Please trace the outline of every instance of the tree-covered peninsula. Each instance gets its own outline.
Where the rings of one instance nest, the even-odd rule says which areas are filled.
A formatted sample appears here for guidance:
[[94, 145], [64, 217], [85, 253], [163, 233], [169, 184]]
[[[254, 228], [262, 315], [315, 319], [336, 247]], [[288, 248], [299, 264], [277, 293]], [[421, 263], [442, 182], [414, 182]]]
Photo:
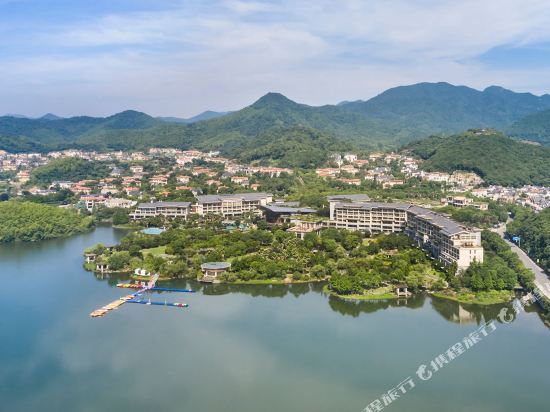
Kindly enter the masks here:
[[379, 235], [371, 236], [342, 229], [327, 228], [318, 234], [310, 233], [301, 239], [279, 227], [263, 227], [259, 223], [256, 229], [228, 231], [218, 222], [211, 222], [202, 227], [194, 227], [187, 221], [183, 226], [176, 225], [159, 235], [150, 235], [139, 232], [130, 233], [116, 246], [109, 248], [99, 245], [87, 250], [87, 255], [94, 255], [95, 262], [86, 264], [87, 269], [94, 270], [99, 263], [112, 272], [131, 272], [138, 268], [161, 274], [161, 279], [178, 278], [201, 279], [201, 265], [207, 262], [230, 262], [230, 269], [217, 278], [223, 283], [285, 283], [327, 281], [325, 291], [341, 298], [360, 300], [393, 298], [397, 288], [406, 289], [408, 293], [427, 291], [452, 299], [472, 303], [490, 304], [511, 300], [514, 287], [521, 285], [529, 289], [533, 278], [495, 233], [485, 231], [483, 237], [487, 255], [486, 263], [473, 265], [467, 270], [457, 275], [456, 266], [444, 267], [417, 246], [404, 234]]
[[85, 231], [91, 228], [93, 221], [92, 217], [82, 217], [76, 211], [57, 207], [29, 202], [9, 201], [4, 202], [0, 202], [0, 243], [16, 241], [36, 241], [67, 236]]

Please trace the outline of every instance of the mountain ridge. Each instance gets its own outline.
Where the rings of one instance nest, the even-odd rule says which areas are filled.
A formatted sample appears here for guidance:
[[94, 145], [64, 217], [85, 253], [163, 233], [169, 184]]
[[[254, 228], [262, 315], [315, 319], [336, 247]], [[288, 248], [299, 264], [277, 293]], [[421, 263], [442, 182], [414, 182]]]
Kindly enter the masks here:
[[221, 150], [225, 154], [236, 154], [236, 149], [253, 150], [269, 144], [265, 136], [273, 136], [272, 130], [280, 132], [296, 128], [311, 129], [340, 142], [369, 150], [390, 149], [433, 134], [448, 135], [472, 128], [496, 128], [504, 130], [526, 116], [550, 109], [550, 95], [536, 96], [530, 93], [516, 93], [498, 86], [490, 86], [481, 91], [469, 87], [440, 82], [419, 84], [391, 88], [366, 101], [342, 102], [337, 105], [312, 106], [296, 102], [277, 92], [269, 92], [240, 110], [218, 116], [219, 112], [206, 112], [199, 114], [213, 117], [188, 123], [156, 118], [134, 110], [129, 110], [105, 117], [78, 116], [51, 120], [5, 117], [0, 117], [0, 149], [13, 150], [27, 150], [31, 148], [42, 151], [72, 147], [81, 147], [100, 150], [145, 148], [170, 145], [183, 148], [190, 147]]

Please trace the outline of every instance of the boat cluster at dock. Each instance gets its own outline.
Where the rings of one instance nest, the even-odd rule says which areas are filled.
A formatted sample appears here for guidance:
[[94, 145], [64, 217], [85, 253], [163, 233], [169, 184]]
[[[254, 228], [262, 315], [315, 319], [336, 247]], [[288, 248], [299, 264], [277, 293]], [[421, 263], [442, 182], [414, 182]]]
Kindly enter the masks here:
[[163, 301], [165, 302], [155, 302], [150, 299], [142, 299], [141, 297], [144, 292], [153, 291], [166, 291], [179, 292], [194, 293], [194, 290], [190, 289], [155, 288], [155, 285], [160, 275], [156, 274], [152, 276], [150, 281], [146, 283], [120, 283], [116, 286], [120, 288], [139, 289], [134, 293], [130, 294], [120, 298], [90, 313], [90, 316], [94, 318], [103, 316], [108, 313], [108, 312], [118, 308], [125, 303], [135, 303], [149, 305], [170, 306], [184, 308], [188, 307], [189, 305], [185, 303], [171, 302]]

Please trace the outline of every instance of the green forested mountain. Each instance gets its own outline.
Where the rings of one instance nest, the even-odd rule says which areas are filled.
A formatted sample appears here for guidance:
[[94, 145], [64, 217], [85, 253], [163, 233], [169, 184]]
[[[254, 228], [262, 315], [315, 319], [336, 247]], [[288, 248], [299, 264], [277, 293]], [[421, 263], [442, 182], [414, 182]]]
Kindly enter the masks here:
[[141, 149], [153, 146], [171, 146], [183, 148], [216, 149], [227, 155], [236, 153], [243, 158], [259, 155], [273, 139], [292, 135], [300, 128], [315, 130], [325, 136], [360, 148], [375, 149], [394, 148], [404, 143], [432, 134], [448, 134], [475, 127], [507, 128], [520, 118], [550, 108], [550, 95], [536, 96], [526, 93], [517, 93], [497, 87], [489, 87], [483, 91], [442, 83], [423, 83], [415, 85], [393, 88], [367, 101], [345, 102], [340, 104], [315, 107], [297, 103], [278, 93], [268, 93], [253, 104], [235, 112], [189, 124], [167, 119], [154, 118], [136, 111], [127, 111], [106, 118], [78, 117], [58, 119], [30, 119], [5, 116], [0, 118], [0, 149], [12, 151], [42, 151], [73, 147], [98, 150]]
[[543, 111], [531, 114], [517, 121], [508, 129], [508, 133], [512, 136], [519, 139], [523, 139], [536, 142], [550, 147], [550, 110], [545, 110]]
[[235, 147], [233, 156], [242, 158], [242, 160], [249, 162], [258, 161], [271, 162], [283, 167], [298, 168], [314, 168], [319, 166], [326, 162], [329, 153], [350, 150], [354, 146], [323, 134], [314, 129], [300, 126], [296, 126], [285, 129], [273, 128], [266, 132], [262, 133], [259, 137], [263, 142], [254, 148], [239, 147]]
[[168, 122], [177, 123], [192, 123], [211, 119], [219, 117], [224, 116], [231, 112], [219, 112], [208, 110], [189, 118], [167, 117], [158, 117], [158, 119]]
[[282, 130], [298, 126], [311, 128], [338, 139], [346, 141], [352, 141], [364, 146], [370, 147], [387, 146], [389, 138], [376, 135], [370, 131], [377, 128], [376, 122], [372, 121], [360, 114], [351, 112], [336, 106], [328, 106], [314, 107], [297, 103], [278, 93], [268, 93], [253, 104], [243, 109], [225, 116], [189, 125], [188, 131], [193, 141], [199, 141], [201, 145], [209, 147], [227, 147], [232, 145], [237, 141], [255, 144], [256, 137], [272, 129]]
[[446, 171], [463, 170], [476, 172], [490, 184], [514, 185], [535, 184], [550, 185], [550, 148], [536, 146], [519, 142], [509, 138], [500, 133], [489, 131], [484, 133], [471, 131], [466, 133], [447, 137], [431, 137], [411, 144], [404, 149], [425, 159], [422, 167], [427, 170], [437, 170]]
[[[8, 116], [0, 117], [0, 147], [10, 151], [43, 150], [78, 146], [79, 142], [83, 140], [93, 140], [100, 137], [102, 133], [115, 132], [122, 130], [147, 130], [159, 125], [165, 125], [162, 121], [155, 119], [143, 113], [132, 111], [126, 111], [104, 118], [97, 118], [84, 116], [54, 119], [42, 118], [37, 119], [19, 118]], [[131, 145], [132, 141], [127, 143]]]
[[473, 128], [488, 128], [505, 129], [517, 120], [529, 114], [550, 108], [550, 95], [536, 96], [529, 93], [516, 93], [497, 86], [491, 86], [482, 91], [463, 86], [455, 86], [448, 83], [422, 83], [414, 85], [392, 88], [367, 101], [342, 103], [340, 107], [360, 113], [384, 125], [383, 134], [394, 133], [397, 140], [403, 142], [434, 134], [450, 134]]

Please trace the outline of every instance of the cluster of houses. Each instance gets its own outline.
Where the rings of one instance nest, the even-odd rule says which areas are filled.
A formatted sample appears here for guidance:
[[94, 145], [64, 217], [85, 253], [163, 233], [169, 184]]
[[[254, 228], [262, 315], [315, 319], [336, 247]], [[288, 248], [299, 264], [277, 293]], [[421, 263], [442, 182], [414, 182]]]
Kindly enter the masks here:
[[[172, 148], [152, 148], [145, 152], [129, 152], [121, 151], [106, 153], [70, 149], [46, 153], [25, 153], [13, 154], [0, 150], [0, 172], [13, 172], [16, 176], [7, 182], [16, 189], [12, 193], [27, 191], [34, 195], [45, 196], [62, 189], [68, 189], [80, 196], [81, 204], [90, 211], [99, 206], [133, 208], [140, 199], [153, 197], [159, 199], [168, 198], [174, 191], [187, 191], [198, 199], [206, 193], [221, 193], [234, 191], [240, 187], [262, 196], [261, 187], [256, 176], [276, 178], [283, 174], [292, 175], [294, 170], [286, 168], [240, 164], [234, 160], [223, 157], [216, 151], [181, 150]], [[474, 196], [487, 198], [502, 202], [516, 202], [538, 211], [550, 206], [550, 187], [527, 186], [516, 188], [498, 186], [480, 187], [484, 180], [474, 173], [457, 171], [453, 173], [429, 172], [420, 169], [420, 161], [404, 154], [376, 152], [362, 158], [353, 153], [335, 154], [330, 156], [326, 167], [316, 169], [317, 176], [326, 179], [333, 179], [350, 186], [361, 186], [364, 181], [372, 181], [386, 188], [403, 185], [408, 177], [445, 184], [456, 192], [471, 192]], [[32, 169], [59, 158], [78, 158], [93, 161], [113, 162], [109, 176], [102, 179], [73, 182], [57, 180], [47, 187], [28, 187]], [[486, 203], [473, 201], [465, 197], [456, 196], [452, 199], [443, 199], [442, 203], [457, 207], [472, 206], [482, 209], [486, 207]], [[197, 201], [193, 206], [198, 214], [214, 206]], [[152, 214], [151, 210], [141, 212], [137, 210], [132, 214], [135, 218]]]
[[23, 180], [28, 179], [29, 175], [28, 171], [35, 167], [45, 164], [48, 160], [47, 156], [37, 153], [9, 153], [3, 150], [0, 150], [0, 172], [19, 172], [17, 177], [23, 179]]
[[540, 211], [546, 208], [550, 207], [550, 187], [525, 185], [525, 186], [518, 188], [505, 187], [496, 185], [494, 185], [487, 187], [482, 187], [471, 190], [472, 196], [486, 198], [503, 203], [515, 203], [530, 207], [536, 211]]

